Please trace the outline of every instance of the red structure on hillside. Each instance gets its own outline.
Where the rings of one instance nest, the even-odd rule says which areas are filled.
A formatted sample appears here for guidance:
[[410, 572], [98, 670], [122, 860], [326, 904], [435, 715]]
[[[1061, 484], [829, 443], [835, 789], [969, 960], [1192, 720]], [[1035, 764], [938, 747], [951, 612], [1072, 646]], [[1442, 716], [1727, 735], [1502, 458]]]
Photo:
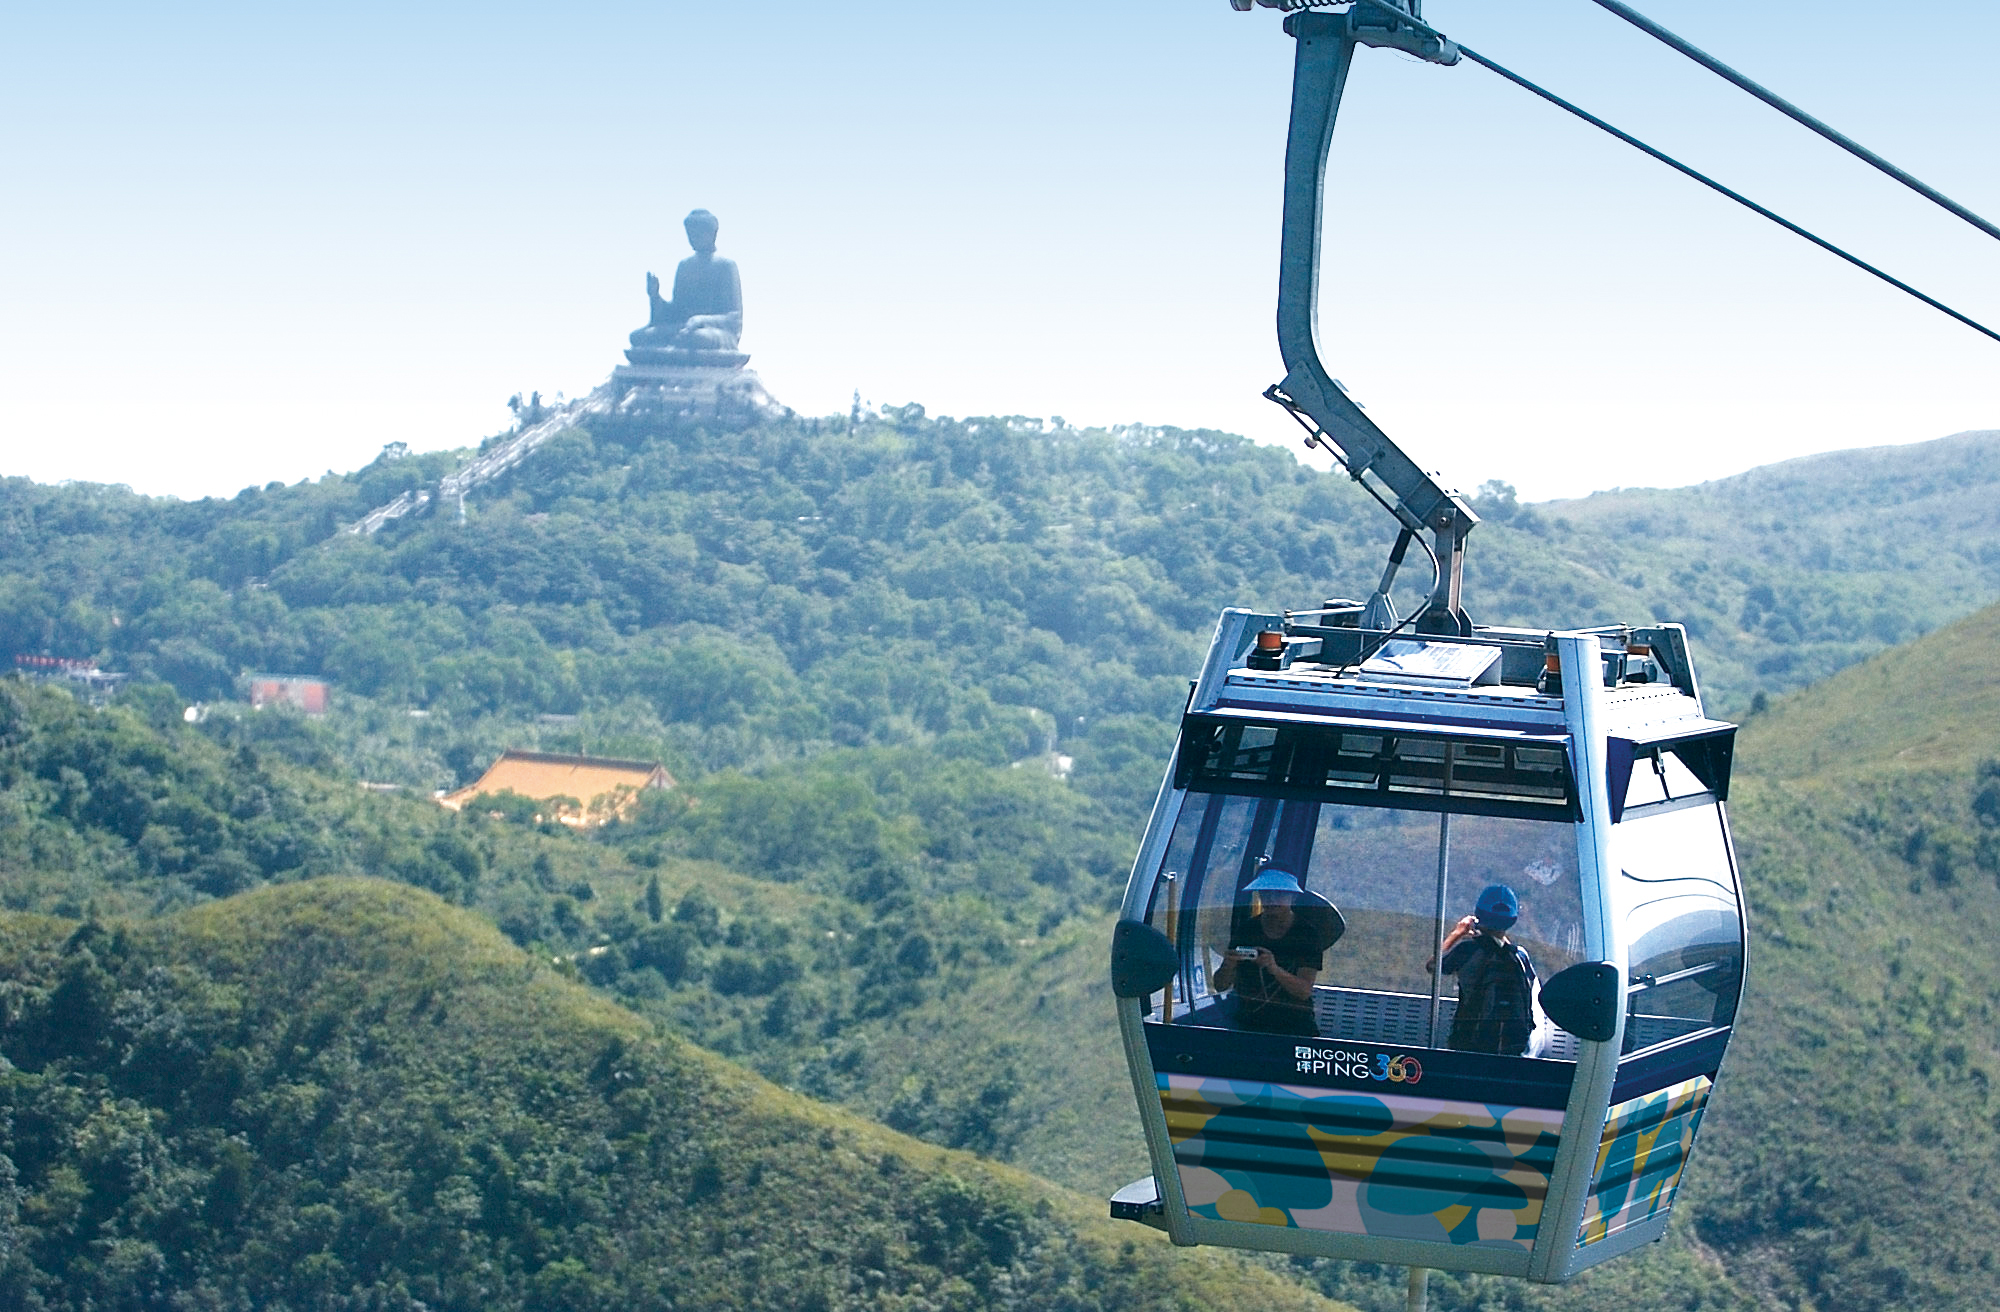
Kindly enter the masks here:
[[268, 705], [288, 705], [310, 715], [325, 714], [328, 708], [329, 682], [319, 677], [257, 674], [249, 678], [249, 696], [253, 709], [261, 710]]

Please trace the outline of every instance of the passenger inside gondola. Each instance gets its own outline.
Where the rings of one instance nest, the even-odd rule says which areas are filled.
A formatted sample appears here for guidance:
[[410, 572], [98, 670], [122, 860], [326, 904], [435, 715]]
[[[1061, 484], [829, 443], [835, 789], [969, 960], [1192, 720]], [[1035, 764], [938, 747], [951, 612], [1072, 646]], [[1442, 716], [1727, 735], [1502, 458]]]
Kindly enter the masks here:
[[1458, 978], [1458, 1000], [1447, 1042], [1454, 1049], [1504, 1055], [1528, 1055], [1536, 1028], [1535, 998], [1538, 982], [1534, 966], [1526, 951], [1512, 941], [1508, 933], [1520, 917], [1519, 898], [1507, 884], [1493, 884], [1481, 891], [1473, 914], [1460, 918], [1442, 943], [1441, 970]]
[[1234, 1026], [1239, 1029], [1305, 1037], [1318, 1036], [1312, 990], [1324, 962], [1325, 952], [1340, 933], [1339, 913], [1323, 899], [1302, 889], [1295, 875], [1269, 867], [1241, 890], [1248, 900], [1239, 903], [1224, 957], [1212, 980], [1216, 990], [1229, 992], [1234, 1001]]

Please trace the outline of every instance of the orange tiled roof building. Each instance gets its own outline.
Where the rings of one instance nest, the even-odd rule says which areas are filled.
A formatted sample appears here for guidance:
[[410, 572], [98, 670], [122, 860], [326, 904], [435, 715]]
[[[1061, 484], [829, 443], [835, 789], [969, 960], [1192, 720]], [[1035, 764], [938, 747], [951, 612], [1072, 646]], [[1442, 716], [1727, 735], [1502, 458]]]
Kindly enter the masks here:
[[507, 748], [474, 784], [438, 797], [439, 803], [455, 811], [479, 796], [510, 792], [540, 801], [574, 799], [557, 803], [553, 817], [567, 826], [593, 827], [631, 813], [644, 789], [675, 787], [675, 781], [660, 763], [576, 755], [544, 753]]

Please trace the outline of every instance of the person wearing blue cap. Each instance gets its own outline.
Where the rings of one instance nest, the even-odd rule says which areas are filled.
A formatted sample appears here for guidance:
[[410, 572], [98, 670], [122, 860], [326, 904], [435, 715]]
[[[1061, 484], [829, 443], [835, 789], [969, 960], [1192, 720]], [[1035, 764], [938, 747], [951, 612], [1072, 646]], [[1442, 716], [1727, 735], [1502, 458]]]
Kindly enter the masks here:
[[1298, 904], [1304, 899], [1320, 905], [1325, 901], [1303, 890], [1293, 874], [1268, 867], [1241, 890], [1255, 900], [1240, 909], [1223, 962], [1210, 981], [1218, 991], [1232, 991], [1236, 1005], [1234, 1024], [1239, 1029], [1307, 1037], [1318, 1036], [1312, 1003], [1314, 983], [1329, 945], [1328, 927], [1315, 922], [1322, 918], [1299, 915]]
[[1534, 1000], [1538, 982], [1532, 960], [1507, 934], [1520, 915], [1518, 895], [1504, 883], [1486, 886], [1476, 901], [1474, 913], [1459, 920], [1442, 943], [1442, 971], [1458, 976], [1458, 1003], [1447, 1042], [1453, 1049], [1509, 1055], [1525, 1055], [1535, 1030]]

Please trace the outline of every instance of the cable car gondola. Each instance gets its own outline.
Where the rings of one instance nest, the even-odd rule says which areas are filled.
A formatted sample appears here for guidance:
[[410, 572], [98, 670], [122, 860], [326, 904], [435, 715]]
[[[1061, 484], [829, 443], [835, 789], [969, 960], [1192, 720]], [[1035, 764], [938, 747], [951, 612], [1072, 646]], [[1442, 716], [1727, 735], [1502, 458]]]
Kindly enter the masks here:
[[[1476, 63], [1985, 335], [2000, 334], [1427, 26], [1417, 0], [1230, 0], [1233, 9], [1280, 8], [1297, 47], [1286, 164], [1277, 325], [1287, 377], [1266, 393], [1398, 520], [1400, 531], [1373, 596], [1288, 613], [1222, 612], [1137, 858], [1112, 943], [1112, 986], [1154, 1173], [1113, 1198], [1112, 1215], [1161, 1227], [1176, 1241], [1410, 1265], [1413, 1308], [1429, 1267], [1559, 1282], [1662, 1235], [1731, 1035], [1746, 965], [1745, 911], [1726, 815], [1735, 726], [1706, 717], [1684, 627], [1668, 623], [1556, 631], [1476, 626], [1460, 604], [1465, 540], [1478, 519], [1463, 499], [1422, 471], [1345, 394], [1318, 356], [1316, 312], [1325, 168], [1334, 121], [1356, 46], [1387, 47], [1435, 64]], [[1992, 237], [1997, 227], [1617, 0], [1594, 1]], [[1412, 543], [1430, 558], [1434, 584], [1425, 606], [1399, 621], [1390, 589]]]
[[[1335, 114], [1356, 45], [1384, 46], [1447, 65], [1462, 52], [1420, 21], [1414, 1], [1361, 0], [1339, 13], [1270, 0], [1297, 42], [1277, 324], [1288, 376], [1269, 393], [1396, 517], [1401, 530], [1375, 595], [1281, 614], [1225, 610], [1181, 720], [1178, 741], [1134, 866], [1112, 948], [1112, 984], [1154, 1173], [1114, 1197], [1112, 1215], [1158, 1226], [1180, 1244], [1211, 1244], [1498, 1275], [1554, 1282], [1661, 1236], [1726, 1051], [1745, 974], [1745, 918], [1727, 813], [1734, 726], [1706, 716], [1685, 629], [1666, 623], [1549, 632], [1474, 625], [1460, 604], [1464, 540], [1477, 519], [1464, 500], [1423, 473], [1332, 381], [1317, 355], [1315, 313], [1324, 168]], [[1412, 543], [1429, 556], [1436, 575], [1427, 605], [1399, 621], [1389, 589]]]
[[[1349, 606], [1302, 617], [1226, 611], [1183, 719], [1178, 747], [1137, 862], [1114, 943], [1114, 989], [1155, 1173], [1114, 1200], [1114, 1214], [1159, 1225], [1177, 1240], [1560, 1281], [1660, 1235], [1727, 1045], [1744, 972], [1744, 919], [1726, 812], [1734, 726], [1704, 717], [1682, 628], [1672, 625], [1548, 634], [1493, 629], [1379, 642]], [[1459, 1035], [1445, 944], [1471, 912], [1481, 892], [1504, 889], [1519, 908], [1508, 934], [1544, 982], [1518, 1051]], [[1240, 982], [1247, 921], [1289, 883], [1338, 926], [1310, 984], [1306, 1028], [1271, 1021]]]

